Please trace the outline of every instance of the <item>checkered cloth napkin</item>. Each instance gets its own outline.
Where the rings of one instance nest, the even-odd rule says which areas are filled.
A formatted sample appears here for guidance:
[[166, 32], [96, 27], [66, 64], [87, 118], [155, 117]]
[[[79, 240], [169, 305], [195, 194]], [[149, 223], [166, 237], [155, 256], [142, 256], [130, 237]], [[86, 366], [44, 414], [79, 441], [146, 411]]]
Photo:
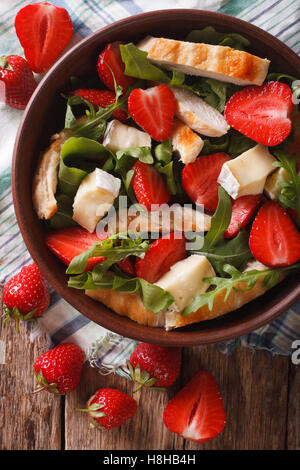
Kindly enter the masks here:
[[[91, 364], [96, 366], [105, 372], [115, 371], [120, 374], [127, 376], [126, 371], [123, 366], [135, 346], [135, 342], [108, 331], [92, 322], [63, 300], [56, 292], [51, 291], [51, 306], [45, 315], [39, 321], [39, 326], [30, 332], [32, 339], [36, 338], [40, 327], [48, 332], [51, 346], [66, 341], [71, 341], [80, 345], [86, 352]], [[23, 266], [32, 261], [20, 233], [14, 212], [11, 190], [10, 167], [14, 140], [22, 112], [3, 105], [0, 110], [0, 146], [1, 150], [0, 175], [0, 281], [2, 285]], [[180, 0], [176, 2], [176, 8], [190, 8], [217, 11], [243, 19], [264, 29], [283, 41], [300, 55], [300, 0]], [[174, 8], [174, 0], [153, 0], [149, 3], [145, 0], [50, 0], [50, 3], [67, 8], [76, 31], [71, 45], [96, 30], [123, 18], [151, 10]], [[300, 301], [270, 324], [241, 338], [219, 345], [220, 352], [229, 353], [239, 342], [252, 349], [262, 349], [276, 354], [289, 355], [293, 341], [300, 338]], [[37, 3], [36, 1], [12, 0], [0, 0], [0, 55], [24, 54], [14, 30], [14, 19], [18, 11], [28, 3]]]

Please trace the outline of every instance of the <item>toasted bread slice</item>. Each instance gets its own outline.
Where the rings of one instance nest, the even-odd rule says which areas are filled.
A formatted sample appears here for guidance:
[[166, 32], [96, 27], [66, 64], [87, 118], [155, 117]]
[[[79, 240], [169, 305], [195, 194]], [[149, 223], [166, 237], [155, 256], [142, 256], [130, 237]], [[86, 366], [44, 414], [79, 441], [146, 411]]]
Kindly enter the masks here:
[[148, 59], [152, 62], [167, 69], [178, 71], [191, 75], [195, 75], [212, 78], [242, 86], [255, 84], [260, 86], [264, 81], [268, 72], [270, 61], [256, 56], [246, 52], [238, 50], [225, 46], [212, 45], [201, 43], [194, 43], [164, 38], [157, 38], [149, 36], [137, 44], [138, 48], [148, 53]]

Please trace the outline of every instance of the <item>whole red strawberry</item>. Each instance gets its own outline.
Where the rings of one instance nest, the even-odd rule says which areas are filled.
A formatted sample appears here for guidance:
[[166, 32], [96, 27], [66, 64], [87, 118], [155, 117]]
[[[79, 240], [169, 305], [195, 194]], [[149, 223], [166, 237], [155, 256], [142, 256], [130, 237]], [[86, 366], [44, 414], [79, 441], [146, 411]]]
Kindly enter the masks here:
[[31, 96], [37, 85], [32, 72], [26, 60], [22, 57], [15, 55], [3, 56], [0, 59], [0, 80], [4, 83], [0, 88], [0, 102], [6, 103], [7, 105], [20, 110], [24, 110]]
[[37, 73], [41, 73], [50, 67], [72, 39], [73, 33], [73, 26], [70, 16], [65, 8], [56, 6], [46, 2], [41, 2], [27, 5], [20, 10], [16, 16], [15, 21], [15, 31], [24, 50], [25, 56], [32, 70]]
[[110, 388], [102, 388], [97, 391], [89, 400], [87, 404], [87, 409], [80, 409], [77, 411], [87, 411], [90, 422], [90, 427], [94, 427], [110, 429], [119, 427], [127, 420], [131, 418], [135, 414], [137, 407], [136, 401], [128, 395], [116, 389]]
[[[90, 102], [94, 107], [99, 108], [97, 107], [105, 108], [111, 105], [115, 102], [115, 93], [110, 90], [90, 89], [77, 89], [69, 94], [79, 96]], [[121, 109], [117, 109], [113, 114], [113, 117], [123, 122], [127, 120], [127, 112]]]
[[16, 320], [17, 330], [19, 329], [19, 320], [31, 321], [42, 315], [49, 306], [50, 296], [48, 285], [35, 263], [29, 265], [22, 268], [20, 272], [13, 276], [5, 285], [3, 289], [4, 319], [4, 326], [9, 319]]
[[159, 389], [171, 386], [175, 381], [179, 374], [181, 365], [181, 348], [175, 347], [166, 347], [145, 343], [140, 343], [132, 353], [128, 362], [128, 366], [132, 379], [140, 384], [136, 391], [140, 389], [143, 386], [153, 389]]
[[84, 361], [84, 353], [78, 345], [71, 343], [63, 343], [42, 354], [34, 363], [34, 370], [38, 386], [36, 390], [32, 393], [37, 393], [44, 390], [57, 394], [67, 394], [76, 388], [79, 382]]

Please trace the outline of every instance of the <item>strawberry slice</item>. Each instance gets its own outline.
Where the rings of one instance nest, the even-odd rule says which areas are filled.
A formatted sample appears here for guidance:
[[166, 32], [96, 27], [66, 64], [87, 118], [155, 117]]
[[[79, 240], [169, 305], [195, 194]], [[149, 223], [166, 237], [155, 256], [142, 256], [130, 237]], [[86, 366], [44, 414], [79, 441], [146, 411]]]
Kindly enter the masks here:
[[250, 234], [249, 243], [250, 250], [256, 259], [267, 266], [274, 267], [288, 266], [297, 262], [300, 258], [300, 236], [291, 218], [283, 208], [276, 201], [268, 201], [260, 209], [253, 223]]
[[146, 131], [151, 137], [157, 141], [164, 141], [169, 137], [173, 126], [173, 120], [176, 108], [176, 101], [173, 93], [167, 86], [162, 84], [145, 90], [136, 88], [131, 93], [128, 99], [128, 110], [130, 115], [136, 123]]
[[208, 442], [221, 432], [224, 428], [226, 421], [226, 416], [222, 400], [218, 386], [212, 374], [206, 370], [200, 370], [174, 397], [168, 404], [165, 409], [163, 417], [164, 424], [170, 431], [178, 434], [184, 438], [200, 443]]
[[184, 235], [180, 232], [173, 232], [151, 243], [143, 259], [139, 258], [136, 262], [135, 267], [136, 275], [141, 278], [151, 283], [154, 283], [160, 279], [165, 273], [169, 271], [172, 265], [186, 257], [186, 241]]
[[98, 58], [97, 65], [97, 69], [98, 75], [101, 80], [110, 90], [115, 91], [113, 75], [115, 79], [118, 86], [122, 86], [124, 94], [127, 91], [128, 87], [134, 83], [136, 79], [128, 76], [124, 75], [125, 65], [122, 60], [120, 49], [120, 44], [125, 44], [121, 42], [117, 41], [107, 45], [104, 50], [101, 51]]
[[259, 194], [257, 195], [250, 195], [242, 196], [238, 198], [232, 202], [232, 214], [230, 223], [227, 229], [224, 233], [224, 238], [233, 238], [238, 234], [239, 230], [246, 227], [258, 206], [261, 200], [261, 195]]
[[224, 163], [230, 160], [230, 156], [223, 152], [199, 157], [193, 162], [185, 166], [182, 172], [182, 185], [185, 191], [194, 203], [198, 205], [203, 205], [206, 210], [214, 212], [216, 210], [218, 202], [218, 188], [219, 184], [217, 181], [221, 170]]
[[[109, 236], [106, 232], [100, 233], [90, 233], [82, 227], [70, 227], [52, 231], [47, 234], [45, 241], [48, 247], [64, 264], [69, 265], [73, 258], [87, 250], [93, 246], [95, 242], [105, 240]], [[104, 260], [104, 257], [94, 257], [89, 259], [86, 271], [91, 269], [98, 263]]]
[[126, 274], [133, 277], [135, 276], [135, 271], [134, 262], [132, 257], [127, 257], [126, 259], [122, 260], [117, 263], [121, 270]]
[[[115, 102], [115, 93], [110, 90], [90, 89], [78, 89], [71, 92], [70, 95], [75, 95], [83, 98], [88, 101], [96, 108], [100, 107], [105, 108], [111, 105]], [[113, 117], [120, 120], [120, 121], [125, 122], [127, 118], [127, 112], [121, 109], [118, 109], [113, 113]]]
[[289, 116], [293, 109], [292, 92], [290, 88], [287, 84], [279, 82], [268, 82], [260, 86], [253, 86], [247, 87], [235, 93], [229, 100], [225, 108], [224, 115], [229, 125], [243, 134], [256, 142], [264, 145], [273, 146], [277, 145], [284, 141], [290, 133], [292, 127], [292, 123]]
[[15, 19], [15, 25], [16, 33], [24, 50], [25, 56], [32, 70], [37, 73], [41, 73], [50, 67], [71, 40], [73, 35], [73, 27], [71, 19], [66, 9], [48, 3], [40, 2], [42, 3], [31, 4], [26, 6], [19, 11]]
[[131, 182], [134, 192], [140, 204], [144, 206], [150, 211], [153, 204], [158, 204], [160, 205], [168, 202], [171, 196], [164, 181], [164, 177], [153, 167], [149, 164], [139, 161], [137, 161], [133, 166], [134, 173]]

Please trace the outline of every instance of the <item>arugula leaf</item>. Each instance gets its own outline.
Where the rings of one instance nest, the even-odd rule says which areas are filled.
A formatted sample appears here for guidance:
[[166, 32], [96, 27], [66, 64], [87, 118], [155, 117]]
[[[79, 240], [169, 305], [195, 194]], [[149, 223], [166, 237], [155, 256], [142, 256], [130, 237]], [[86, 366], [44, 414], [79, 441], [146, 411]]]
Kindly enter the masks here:
[[121, 149], [116, 152], [116, 163], [115, 170], [122, 168], [127, 168], [127, 169], [131, 168], [135, 160], [139, 160], [144, 163], [150, 164], [155, 163], [151, 151], [151, 147], [131, 147], [129, 148]]
[[205, 255], [215, 269], [220, 275], [224, 275], [223, 267], [226, 263], [238, 268], [241, 266], [252, 257], [248, 242], [249, 234], [245, 231], [239, 232], [237, 236], [230, 240], [224, 240], [224, 233], [230, 223], [232, 211], [232, 207], [230, 198], [224, 189], [220, 186], [218, 190], [219, 194], [219, 200], [216, 212], [212, 217], [210, 229], [204, 238], [204, 242], [201, 249], [189, 250], [195, 254]]
[[136, 256], [143, 258], [149, 246], [149, 242], [140, 238], [134, 238], [134, 234], [129, 237], [127, 233], [119, 233], [108, 238], [102, 241], [97, 242], [88, 250], [73, 258], [66, 271], [67, 274], [79, 274], [83, 273], [87, 265], [89, 259], [92, 257], [104, 256], [105, 260], [95, 266], [92, 272], [97, 277], [102, 277], [103, 275], [111, 266], [119, 261], [123, 260], [129, 256]]
[[123, 95], [122, 87], [119, 86], [115, 86], [115, 102], [108, 106], [104, 108], [99, 107], [97, 111], [93, 111], [91, 107], [92, 105], [86, 100], [82, 100], [89, 106], [89, 111], [85, 119], [79, 118], [69, 127], [72, 131], [72, 135], [79, 137], [81, 136], [85, 137], [89, 137], [93, 138], [100, 130], [105, 125], [107, 120], [112, 117], [113, 113], [118, 109], [122, 109], [127, 110], [127, 101], [132, 89], [139, 85], [138, 83], [133, 86], [129, 87], [126, 93]]
[[[228, 274], [231, 277], [211, 277], [203, 279], [211, 286], [215, 286], [215, 288], [197, 296], [193, 300], [183, 311], [181, 315], [185, 316], [196, 311], [204, 305], [208, 305], [209, 310], [212, 310], [216, 295], [221, 292], [225, 292], [224, 302], [226, 302], [232, 290], [240, 291], [252, 289], [261, 278], [263, 278], [263, 286], [270, 288], [274, 286], [278, 281], [281, 272], [284, 271], [300, 270], [300, 263], [283, 268], [276, 268], [274, 269], [268, 268], [264, 270], [252, 270], [241, 272], [233, 266], [226, 264], [223, 268], [224, 272]], [[240, 282], [242, 282], [246, 284], [244, 289], [238, 289], [235, 284]]]
[[155, 314], [159, 314], [163, 310], [171, 306], [174, 302], [173, 296], [158, 286], [150, 283], [140, 278], [129, 278], [118, 276], [111, 272], [107, 272], [101, 279], [93, 280], [92, 272], [87, 272], [77, 276], [71, 277], [68, 283], [68, 286], [73, 288], [86, 290], [87, 289], [107, 289], [121, 292], [134, 293], [139, 291], [144, 306]]
[[224, 239], [217, 244], [214, 248], [203, 249], [194, 251], [192, 253], [206, 256], [212, 265], [216, 272], [223, 276], [225, 271], [223, 269], [224, 265], [229, 264], [237, 268], [239, 268], [252, 258], [252, 254], [249, 248], [249, 234], [245, 231], [240, 231], [233, 239], [227, 240]]
[[201, 155], [208, 155], [214, 153], [221, 152], [225, 152], [233, 158], [235, 158], [244, 152], [258, 144], [232, 128], [224, 136], [204, 139], [204, 145], [201, 152]]
[[273, 164], [276, 166], [281, 167], [286, 170], [289, 175], [290, 181], [283, 181], [278, 184], [282, 187], [280, 194], [279, 193], [278, 200], [284, 208], [291, 208], [298, 212], [297, 223], [300, 227], [300, 173], [298, 173], [296, 167], [297, 159], [295, 154], [288, 154], [284, 149], [284, 147], [280, 148], [281, 147], [275, 148], [273, 146], [272, 151], [279, 161]]
[[72, 218], [73, 213], [73, 209], [72, 205], [74, 200], [65, 194], [56, 194], [55, 196], [57, 203], [57, 211], [48, 221], [48, 225], [53, 229], [64, 228], [72, 226], [76, 226], [77, 224]]
[[155, 81], [165, 83], [169, 83], [170, 79], [167, 73], [163, 72], [160, 68], [152, 64], [147, 58], [148, 53], [139, 49], [132, 43], [129, 43], [125, 45], [120, 45], [121, 56], [123, 61], [125, 65], [125, 69], [124, 73], [129, 76], [141, 79]]
[[173, 153], [172, 143], [171, 139], [167, 139], [166, 141], [162, 142], [155, 147], [154, 152], [156, 159], [164, 164], [167, 164], [171, 162]]
[[231, 47], [235, 49], [242, 50], [246, 50], [246, 48], [250, 46], [250, 41], [242, 35], [235, 33], [225, 33], [217, 32], [214, 27], [208, 26], [201, 30], [193, 30], [189, 33], [185, 39], [186, 41], [191, 42], [219, 45]]
[[174, 170], [174, 162], [172, 159], [173, 153], [173, 149], [171, 139], [167, 139], [167, 140], [159, 144], [155, 147], [154, 152], [157, 161], [155, 164], [155, 168], [166, 177], [166, 181], [168, 190], [172, 195], [176, 195], [178, 187], [178, 183], [176, 180]]
[[58, 185], [61, 192], [73, 198], [83, 178], [89, 173], [95, 170], [99, 163], [99, 159], [103, 159], [105, 160], [112, 156], [112, 152], [95, 140], [84, 137], [71, 137], [62, 145], [58, 179]]
[[[110, 289], [123, 292], [133, 293], [139, 291], [141, 296], [142, 301], [146, 308], [157, 314], [162, 310], [168, 308], [174, 301], [173, 296], [159, 287], [144, 280], [139, 278], [131, 278], [124, 275], [122, 276], [114, 273], [108, 270], [117, 262], [125, 259], [129, 256], [136, 256], [143, 258], [149, 246], [149, 242], [140, 238], [128, 237], [127, 233], [120, 233], [100, 242], [96, 242], [92, 248], [74, 258], [67, 269], [66, 274], [76, 274], [69, 278], [68, 286], [78, 289]], [[94, 256], [104, 256], [105, 260], [95, 266], [92, 271], [84, 272], [86, 266], [89, 258]]]
[[294, 100], [293, 101], [295, 104], [296, 100], [300, 99], [300, 80], [290, 75], [282, 73], [270, 73], [266, 78], [267, 81], [278, 81], [286, 83], [289, 85], [292, 91]]
[[210, 250], [222, 240], [224, 233], [230, 224], [232, 212], [232, 206], [231, 201], [229, 196], [222, 186], [218, 186], [218, 193], [219, 199], [217, 208], [214, 214], [211, 219], [211, 225], [209, 230], [204, 238], [204, 243], [202, 249], [206, 251]]

